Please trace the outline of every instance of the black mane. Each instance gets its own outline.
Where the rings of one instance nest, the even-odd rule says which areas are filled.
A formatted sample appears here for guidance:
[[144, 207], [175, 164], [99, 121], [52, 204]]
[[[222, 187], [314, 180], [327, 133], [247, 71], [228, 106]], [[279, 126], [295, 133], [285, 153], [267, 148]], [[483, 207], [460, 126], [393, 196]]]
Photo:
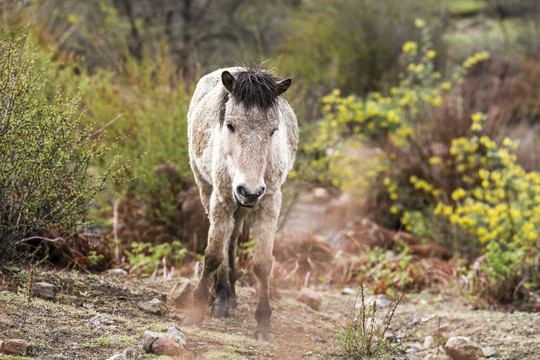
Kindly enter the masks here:
[[278, 97], [281, 93], [278, 78], [261, 69], [247, 69], [237, 73], [235, 76], [235, 84], [232, 93], [233, 100], [237, 103], [241, 103], [248, 109], [256, 107], [265, 111], [273, 108], [276, 106]]

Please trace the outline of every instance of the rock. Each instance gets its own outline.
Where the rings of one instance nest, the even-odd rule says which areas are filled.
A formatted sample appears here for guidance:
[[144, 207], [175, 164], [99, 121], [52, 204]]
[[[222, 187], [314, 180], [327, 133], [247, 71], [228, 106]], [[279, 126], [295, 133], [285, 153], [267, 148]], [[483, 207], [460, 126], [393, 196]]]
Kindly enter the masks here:
[[152, 350], [152, 346], [155, 340], [159, 338], [168, 338], [176, 342], [183, 348], [186, 344], [186, 340], [185, 336], [178, 328], [173, 326], [168, 329], [167, 333], [158, 333], [149, 331], [145, 331], [143, 339], [143, 347], [146, 352], [150, 352]]
[[322, 304], [323, 298], [319, 293], [314, 290], [313, 289], [304, 287], [300, 292], [297, 297], [297, 300], [301, 302], [306, 304], [313, 309], [318, 310], [320, 309]]
[[[365, 301], [365, 305], [366, 307], [370, 307], [376, 302], [377, 309], [378, 308], [383, 308], [391, 306], [392, 302], [392, 301], [388, 296], [383, 294], [379, 294], [379, 295], [372, 296], [366, 299]], [[355, 305], [357, 309], [361, 307], [362, 306], [361, 302], [360, 302]]]
[[123, 351], [123, 355], [128, 359], [136, 359], [139, 357], [139, 353], [138, 350], [132, 347], [128, 347]]
[[418, 342], [414, 342], [409, 345], [408, 351], [410, 350], [409, 354], [410, 353], [414, 353], [416, 352], [423, 351], [424, 350], [423, 346]]
[[32, 295], [37, 296], [45, 299], [52, 300], [55, 298], [57, 291], [55, 286], [51, 284], [44, 282], [37, 282], [39, 283], [34, 283], [32, 287]]
[[497, 349], [493, 347], [483, 347], [482, 350], [484, 357], [486, 357], [487, 358], [496, 356], [498, 353]]
[[110, 269], [106, 271], [103, 275], [104, 276], [124, 276], [128, 274], [124, 269], [118, 268], [114, 268], [116, 269]]
[[161, 300], [157, 299], [152, 299], [151, 301], [147, 302], [142, 302], [142, 301], [138, 303], [138, 307], [148, 312], [158, 315], [164, 315], [168, 312], [168, 308], [166, 306]]
[[183, 347], [187, 344], [185, 335], [178, 328], [174, 326], [171, 327], [170, 326], [165, 336], [172, 339], [178, 343]]
[[426, 336], [426, 338], [424, 340], [423, 347], [426, 349], [430, 349], [438, 347], [434, 340], [433, 336]]
[[437, 342], [441, 343], [445, 343], [449, 338], [457, 336], [453, 330], [451, 329], [449, 325], [445, 324], [439, 327], [435, 332], [433, 336], [438, 340]]
[[145, 331], [143, 338], [143, 347], [146, 352], [150, 352], [151, 351], [153, 342], [158, 338], [163, 336], [164, 334], [149, 331]]
[[106, 332], [106, 330], [103, 326], [104, 324], [106, 325], [110, 325], [114, 324], [114, 319], [111, 317], [107, 315], [101, 314], [99, 314], [88, 320], [90, 327], [99, 331]]
[[328, 196], [328, 192], [326, 189], [319, 187], [318, 187], [314, 189], [312, 195], [313, 193], [313, 198], [316, 200], [323, 200], [327, 198]]
[[192, 294], [195, 286], [190, 280], [186, 278], [182, 278], [179, 282], [176, 283], [171, 292], [170, 295], [171, 300], [174, 306], [178, 308], [187, 308], [191, 305], [192, 299]]
[[106, 360], [128, 360], [126, 356], [124, 354], [120, 353], [117, 353], [115, 354], [111, 357]]
[[449, 356], [443, 353], [432, 353], [427, 355], [422, 359], [425, 360], [452, 360]]
[[357, 293], [351, 288], [347, 288], [349, 287], [345, 288], [341, 291], [342, 296], [343, 295], [354, 295]]
[[29, 346], [29, 344], [26, 340], [22, 339], [7, 339], [2, 342], [1, 347], [2, 352], [9, 354], [20, 355], [25, 354]]
[[158, 337], [153, 343], [151, 348], [153, 353], [159, 355], [176, 356], [182, 354], [183, 350], [182, 346], [172, 339], [163, 337]]
[[459, 336], [449, 338], [445, 346], [445, 350], [452, 360], [479, 360], [484, 359], [482, 348], [478, 345], [467, 338]]

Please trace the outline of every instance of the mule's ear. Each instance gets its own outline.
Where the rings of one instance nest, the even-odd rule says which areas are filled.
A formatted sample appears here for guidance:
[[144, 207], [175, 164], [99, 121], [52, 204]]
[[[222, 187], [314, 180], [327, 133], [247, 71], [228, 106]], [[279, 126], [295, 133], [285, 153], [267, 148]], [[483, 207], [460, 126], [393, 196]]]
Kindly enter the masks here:
[[235, 79], [228, 71], [224, 71], [221, 76], [222, 82], [224, 86], [228, 92], [232, 92], [234, 88], [235, 84]]
[[280, 81], [277, 82], [278, 90], [278, 96], [282, 94], [290, 87], [292, 80], [290, 78]]

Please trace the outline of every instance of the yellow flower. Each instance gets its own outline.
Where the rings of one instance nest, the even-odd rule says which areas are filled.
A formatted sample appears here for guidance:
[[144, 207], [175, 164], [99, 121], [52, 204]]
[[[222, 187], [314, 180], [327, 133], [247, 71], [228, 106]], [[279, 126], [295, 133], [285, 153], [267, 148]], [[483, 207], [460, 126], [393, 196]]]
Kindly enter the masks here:
[[483, 128], [481, 124], [477, 123], [473, 123], [471, 126], [471, 130], [476, 132], [480, 132], [482, 129]]
[[508, 147], [512, 146], [513, 145], [513, 141], [507, 137], [503, 140], [502, 144], [503, 146]]
[[451, 196], [454, 201], [458, 201], [458, 200], [466, 195], [465, 189], [459, 188], [453, 192]]
[[407, 41], [403, 46], [402, 48], [403, 52], [404, 52], [411, 55], [416, 55], [417, 51], [417, 45], [415, 42], [411, 41]]
[[423, 19], [417, 18], [416, 20], [415, 18], [414, 25], [418, 28], [423, 28], [425, 25], [425, 21]]
[[448, 82], [444, 82], [441, 84], [441, 88], [444, 90], [449, 90], [451, 88], [451, 84]]
[[432, 50], [430, 50], [427, 52], [427, 56], [432, 59], [436, 57], [436, 51]]
[[433, 156], [428, 159], [429, 164], [433, 165], [440, 164], [441, 162], [441, 158], [437, 156]]
[[473, 121], [474, 122], [479, 122], [483, 120], [484, 119], [484, 115], [481, 113], [476, 113], [472, 115], [471, 118]]

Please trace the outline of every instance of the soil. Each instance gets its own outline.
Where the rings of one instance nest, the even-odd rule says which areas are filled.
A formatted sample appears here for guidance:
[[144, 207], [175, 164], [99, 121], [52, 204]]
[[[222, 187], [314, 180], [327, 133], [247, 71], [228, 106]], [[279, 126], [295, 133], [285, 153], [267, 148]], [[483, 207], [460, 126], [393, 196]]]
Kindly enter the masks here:
[[[179, 325], [183, 316], [181, 311], [170, 306], [168, 315], [160, 316], [148, 313], [138, 308], [138, 302], [167, 296], [176, 280], [146, 279], [97, 275], [84, 275], [74, 272], [34, 269], [32, 276], [27, 268], [17, 274], [9, 273], [0, 275], [0, 340], [18, 338], [27, 340], [31, 345], [26, 357], [1, 355], [0, 359], [106, 359], [128, 347], [135, 347], [144, 359], [166, 359], [143, 351], [142, 340], [145, 330], [164, 332], [171, 326]], [[274, 289], [272, 322], [276, 333], [276, 339], [273, 343], [258, 342], [252, 337], [255, 326], [254, 312], [256, 303], [255, 288], [241, 286], [238, 290], [239, 304], [226, 319], [206, 318], [202, 326], [181, 327], [187, 338], [184, 359], [322, 359], [337, 358], [335, 338], [354, 302], [355, 296], [341, 294], [340, 289], [327, 289], [321, 292], [324, 298], [321, 309], [314, 310], [296, 300], [297, 290]], [[463, 298], [456, 296], [452, 289], [407, 295], [397, 307], [389, 332], [399, 334], [401, 329], [422, 319], [435, 317], [402, 347], [405, 349], [442, 329], [460, 336], [466, 336], [483, 346], [494, 346], [498, 352], [497, 359], [540, 359], [540, 313], [506, 313], [474, 310]], [[34, 282], [47, 281], [57, 287], [58, 293], [53, 301], [28, 296], [26, 289]], [[114, 319], [113, 325], [104, 325], [105, 332], [90, 327], [89, 319], [98, 314], [106, 314]], [[400, 359], [423, 359], [427, 352], [419, 351], [415, 353], [396, 355]]]

